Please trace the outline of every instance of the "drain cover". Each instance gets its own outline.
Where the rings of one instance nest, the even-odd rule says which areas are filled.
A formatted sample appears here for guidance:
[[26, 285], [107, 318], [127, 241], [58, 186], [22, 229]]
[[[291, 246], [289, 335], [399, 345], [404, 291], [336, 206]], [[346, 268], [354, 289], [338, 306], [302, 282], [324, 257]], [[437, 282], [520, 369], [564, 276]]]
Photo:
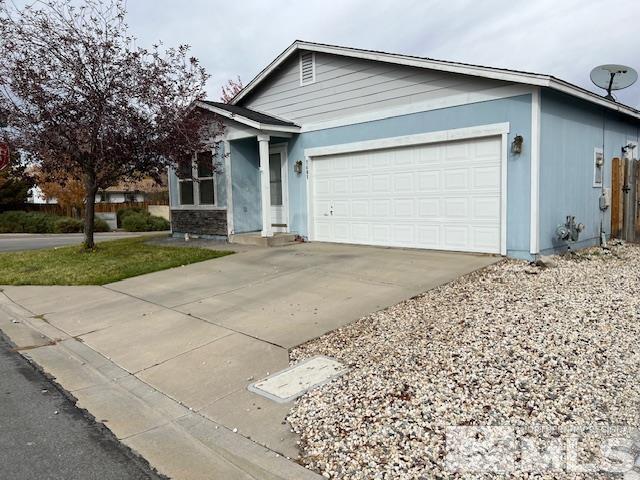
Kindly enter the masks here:
[[347, 368], [337, 361], [331, 358], [323, 356], [315, 356], [295, 365], [249, 385], [248, 390], [280, 403], [290, 402], [309, 390], [323, 384], [347, 371]]

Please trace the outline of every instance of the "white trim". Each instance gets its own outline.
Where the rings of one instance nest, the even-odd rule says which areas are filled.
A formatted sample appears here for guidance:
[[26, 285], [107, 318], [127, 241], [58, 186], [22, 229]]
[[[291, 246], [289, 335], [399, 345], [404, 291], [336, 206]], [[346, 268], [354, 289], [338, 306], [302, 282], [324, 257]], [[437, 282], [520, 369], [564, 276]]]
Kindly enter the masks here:
[[370, 150], [393, 148], [461, 140], [476, 139], [493, 136], [501, 136], [501, 184], [500, 193], [501, 197], [500, 218], [500, 254], [507, 256], [507, 209], [508, 167], [508, 136], [510, 129], [510, 123], [502, 123], [485, 125], [405, 136], [388, 138], [354, 143], [305, 149], [304, 153], [307, 170], [306, 186], [307, 194], [307, 228], [309, 240], [314, 242], [315, 238], [313, 215], [313, 158], [317, 157]]
[[315, 83], [316, 79], [316, 67], [315, 52], [311, 52], [312, 72], [312, 79], [304, 83], [303, 78], [303, 69], [302, 58], [305, 52], [300, 52], [299, 59], [299, 82], [300, 86], [304, 86], [309, 85]]
[[500, 242], [500, 249], [501, 255], [506, 256], [507, 254], [507, 219], [508, 213], [507, 209], [508, 187], [508, 153], [509, 149], [508, 136], [506, 132], [501, 135], [501, 202], [500, 213], [501, 211], [500, 228], [501, 235]]
[[278, 132], [296, 133], [300, 132], [300, 127], [298, 126], [275, 125], [266, 123], [261, 123], [250, 119], [241, 115], [233, 113], [218, 107], [209, 104], [205, 102], [198, 101], [197, 104], [199, 107], [240, 123], [259, 130], [268, 130]]
[[599, 95], [548, 75], [525, 72], [519, 72], [482, 66], [472, 65], [380, 52], [376, 52], [338, 46], [326, 45], [300, 41], [295, 41], [254, 78], [248, 85], [235, 96], [231, 103], [235, 105], [297, 51], [302, 50], [358, 58], [375, 61], [423, 68], [511, 82], [551, 88], [640, 119], [640, 111], [628, 106], [606, 99]]
[[530, 253], [536, 256], [539, 252], [540, 235], [539, 230], [539, 192], [540, 170], [540, 115], [541, 111], [540, 92], [540, 88], [535, 88], [532, 93], [531, 112], [531, 122], [530, 175]]
[[273, 236], [271, 221], [270, 196], [270, 182], [269, 159], [269, 143], [270, 137], [267, 135], [258, 135], [259, 150], [261, 198], [262, 225], [261, 236], [266, 237]]
[[290, 230], [289, 208], [288, 177], [289, 172], [288, 165], [288, 156], [287, 152], [288, 148], [288, 144], [277, 144], [279, 145], [270, 146], [269, 150], [269, 154], [280, 153], [281, 155], [281, 166], [282, 188], [283, 214], [286, 221], [286, 226], [284, 230], [287, 234]]
[[411, 114], [447, 108], [524, 95], [532, 93], [532, 87], [525, 85], [508, 85], [474, 92], [470, 92], [427, 101], [408, 104], [396, 107], [358, 114], [327, 121], [306, 124], [302, 125], [301, 132], [306, 132], [351, 125], [386, 119]]
[[385, 138], [373, 140], [306, 149], [304, 151], [305, 157], [313, 157], [346, 153], [350, 153], [359, 151], [392, 148], [416, 145], [484, 137], [491, 136], [501, 135], [509, 132], [510, 128], [509, 122], [500, 123], [454, 129], [411, 135]]
[[223, 207], [211, 205], [193, 205], [195, 204], [190, 205], [184, 204], [186, 205], [181, 205], [171, 206], [171, 210], [227, 210], [227, 207]]
[[231, 163], [231, 150], [229, 141], [224, 141], [225, 169], [226, 191], [227, 222], [227, 230], [229, 236], [234, 234], [234, 222], [233, 199], [233, 189]]

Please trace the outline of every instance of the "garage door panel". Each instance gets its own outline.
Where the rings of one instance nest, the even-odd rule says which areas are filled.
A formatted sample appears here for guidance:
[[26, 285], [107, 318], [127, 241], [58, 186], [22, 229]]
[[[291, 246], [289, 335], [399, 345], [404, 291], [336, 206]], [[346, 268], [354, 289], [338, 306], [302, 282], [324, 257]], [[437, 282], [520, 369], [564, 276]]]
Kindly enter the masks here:
[[496, 142], [494, 138], [488, 138], [484, 139], [478, 139], [473, 142], [473, 144], [475, 147], [475, 157], [480, 158], [493, 157], [499, 161], [501, 154], [501, 147], [500, 142]]
[[382, 150], [315, 158], [312, 162], [313, 220], [312, 239], [337, 242], [495, 253], [500, 253], [501, 227], [501, 194], [500, 137], [486, 139], [444, 143], [387, 150]]
[[411, 218], [415, 216], [414, 209], [414, 198], [408, 199], [395, 199], [393, 203], [394, 205], [394, 213], [396, 217]]
[[376, 175], [372, 175], [372, 192], [381, 193], [388, 193], [391, 191], [390, 186], [390, 178], [388, 174], [382, 175], [378, 174]]
[[398, 193], [401, 192], [413, 192], [413, 174], [409, 173], [394, 174], [394, 191]]
[[440, 171], [428, 171], [426, 172], [417, 172], [418, 189], [417, 187], [418, 192], [438, 192], [440, 188]]
[[469, 248], [469, 230], [468, 226], [464, 225], [446, 225], [443, 227], [444, 235], [444, 244], [451, 247], [464, 250]]
[[426, 199], [419, 199], [418, 210], [418, 216], [421, 218], [438, 218], [440, 215], [440, 210], [441, 198], [428, 198]]
[[441, 148], [434, 145], [430, 145], [428, 146], [416, 147], [412, 147], [412, 156], [414, 160], [414, 164], [419, 165], [428, 165], [435, 166], [439, 164], [441, 160]]
[[463, 218], [465, 219], [469, 217], [469, 202], [467, 198], [461, 197], [455, 198], [444, 198], [444, 217], [452, 218], [457, 219]]
[[355, 194], [365, 194], [370, 192], [370, 175], [356, 175], [351, 178], [351, 192]]
[[392, 226], [392, 230], [391, 230], [393, 242], [397, 245], [401, 245], [410, 246], [415, 244], [414, 233], [414, 226], [405, 224], [396, 224]]
[[500, 197], [490, 197], [486, 198], [475, 198], [473, 204], [472, 210], [473, 209], [472, 215], [473, 219], [484, 219], [488, 220], [499, 221], [500, 213]]
[[472, 169], [472, 177], [473, 179], [472, 184], [474, 189], [489, 189], [495, 191], [500, 189], [500, 166], [498, 163], [497, 165], [484, 167], [477, 167]]
[[436, 249], [440, 248], [440, 227], [437, 225], [418, 225], [416, 228], [417, 237], [417, 241], [419, 245], [424, 245], [424, 248], [429, 248]]
[[447, 191], [456, 190], [467, 190], [469, 187], [469, 170], [465, 168], [463, 169], [456, 169], [444, 170], [444, 187]]
[[473, 236], [473, 250], [478, 251], [485, 251], [491, 253], [499, 253], [499, 250], [495, 248], [495, 245], [499, 243], [500, 232], [499, 228], [491, 227], [475, 226], [472, 228]]

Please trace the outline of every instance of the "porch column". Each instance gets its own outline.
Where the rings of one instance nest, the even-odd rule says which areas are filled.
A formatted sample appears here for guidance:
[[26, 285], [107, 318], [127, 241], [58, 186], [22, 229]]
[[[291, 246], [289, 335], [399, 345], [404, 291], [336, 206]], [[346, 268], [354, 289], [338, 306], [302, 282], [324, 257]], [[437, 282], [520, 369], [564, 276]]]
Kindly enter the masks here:
[[258, 135], [260, 167], [261, 196], [262, 218], [262, 228], [261, 235], [264, 237], [268, 237], [273, 236], [271, 215], [270, 194], [270, 180], [269, 157], [269, 141], [270, 137], [267, 135]]

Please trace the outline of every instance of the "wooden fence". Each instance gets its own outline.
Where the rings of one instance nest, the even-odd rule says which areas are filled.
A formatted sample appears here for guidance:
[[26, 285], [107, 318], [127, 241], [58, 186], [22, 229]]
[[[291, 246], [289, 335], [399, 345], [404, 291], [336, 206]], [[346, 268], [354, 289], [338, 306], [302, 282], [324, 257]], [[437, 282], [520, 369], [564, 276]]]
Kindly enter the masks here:
[[[14, 210], [33, 211], [57, 215], [79, 218], [82, 216], [82, 209], [69, 207], [65, 208], [57, 204], [40, 204], [24, 203], [24, 204], [0, 207], [0, 211]], [[135, 207], [142, 208], [147, 211], [150, 205], [159, 205], [162, 203], [152, 202], [126, 202], [122, 203], [95, 203], [95, 211], [99, 213], [114, 213], [121, 209]]]
[[611, 227], [612, 237], [632, 242], [640, 242], [640, 161], [635, 159], [619, 158], [613, 158], [612, 165], [611, 208]]

